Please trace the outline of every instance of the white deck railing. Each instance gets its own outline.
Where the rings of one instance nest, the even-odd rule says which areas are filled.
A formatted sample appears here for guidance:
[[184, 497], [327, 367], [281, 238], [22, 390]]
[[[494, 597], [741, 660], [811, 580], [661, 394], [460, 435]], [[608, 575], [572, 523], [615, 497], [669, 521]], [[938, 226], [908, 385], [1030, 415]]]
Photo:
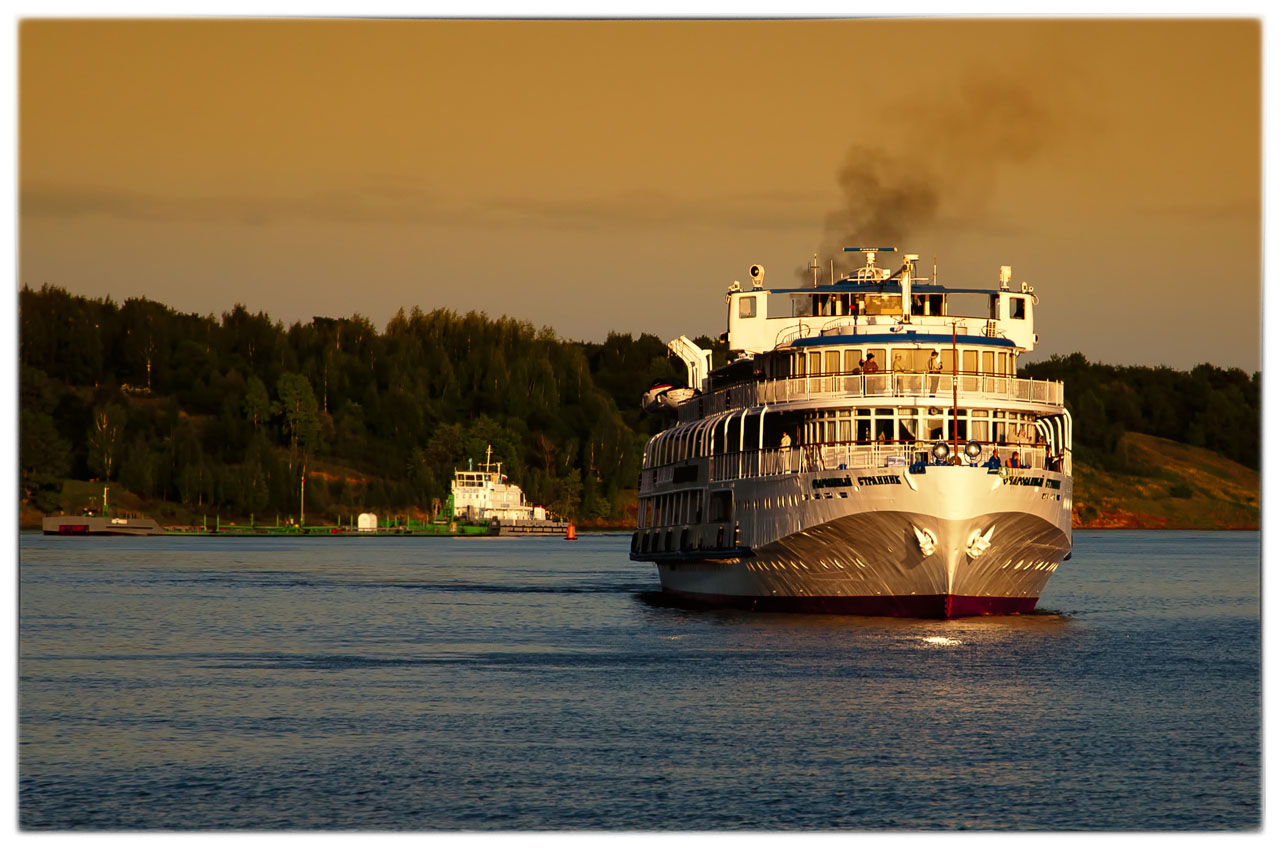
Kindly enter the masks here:
[[[716, 455], [709, 459], [709, 482], [826, 471], [851, 470], [874, 470], [910, 466], [928, 456], [934, 444], [926, 441], [889, 443], [841, 442], [759, 449]], [[984, 442], [976, 463], [961, 453], [961, 464], [982, 466], [987, 462], [993, 449], [998, 449], [1002, 465], [1007, 465], [1014, 451], [1018, 452], [1019, 468], [1070, 473], [1070, 451], [1065, 458], [1051, 455], [1043, 444], [1001, 444]], [[676, 466], [688, 466], [689, 460], [641, 471], [641, 485], [644, 490], [673, 481], [673, 471]], [[931, 456], [928, 464], [935, 464]]]
[[680, 422], [694, 421], [711, 414], [768, 404], [832, 399], [939, 398], [949, 402], [953, 395], [953, 380], [956, 397], [969, 406], [976, 401], [1011, 401], [1060, 405], [1064, 402], [1062, 382], [978, 374], [961, 374], [954, 377], [948, 374], [910, 373], [873, 373], [852, 375], [838, 374], [778, 379], [737, 386], [694, 397], [678, 408]]

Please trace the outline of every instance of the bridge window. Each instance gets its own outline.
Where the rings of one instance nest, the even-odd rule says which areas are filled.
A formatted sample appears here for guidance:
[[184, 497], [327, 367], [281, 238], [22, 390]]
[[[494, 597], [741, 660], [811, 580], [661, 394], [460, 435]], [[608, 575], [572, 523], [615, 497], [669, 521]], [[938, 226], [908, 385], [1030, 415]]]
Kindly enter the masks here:
[[739, 318], [752, 318], [756, 316], [756, 296], [744, 296], [739, 299]]
[[1010, 319], [1025, 319], [1025, 298], [1019, 297], [1012, 297], [1010, 300]]
[[867, 295], [865, 301], [865, 315], [893, 315], [901, 312], [901, 295]]

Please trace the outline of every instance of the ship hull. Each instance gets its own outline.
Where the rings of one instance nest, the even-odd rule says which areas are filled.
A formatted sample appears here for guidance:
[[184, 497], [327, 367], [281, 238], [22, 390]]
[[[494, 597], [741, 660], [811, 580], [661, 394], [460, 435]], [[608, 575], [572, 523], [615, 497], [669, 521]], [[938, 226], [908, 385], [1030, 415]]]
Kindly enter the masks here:
[[696, 550], [655, 556], [663, 591], [679, 599], [699, 604], [760, 610], [940, 618], [1031, 612], [1047, 582], [1071, 550], [1070, 477], [1055, 476], [1057, 487], [1017, 486], [1009, 476], [989, 475], [982, 469], [938, 469], [926, 476], [888, 476], [899, 483], [884, 487], [861, 487], [842, 498], [809, 497], [797, 507], [783, 494], [787, 488], [812, 493], [813, 482], [799, 479], [756, 486], [773, 488], [771, 497], [745, 491], [748, 501], [789, 506], [775, 517], [768, 510], [743, 515], [742, 552], [728, 557], [700, 557]]
[[44, 535], [71, 536], [146, 536], [163, 534], [163, 530], [153, 519], [113, 519], [105, 517], [67, 516], [52, 516], [43, 518], [42, 529]]
[[763, 612], [784, 612], [814, 614], [872, 616], [887, 616], [923, 619], [947, 619], [978, 616], [1027, 614], [1035, 609], [1038, 598], [999, 597], [973, 597], [946, 595], [916, 596], [830, 596], [808, 597], [743, 596], [695, 593], [664, 589], [669, 596], [695, 606], [713, 608], [731, 608]]

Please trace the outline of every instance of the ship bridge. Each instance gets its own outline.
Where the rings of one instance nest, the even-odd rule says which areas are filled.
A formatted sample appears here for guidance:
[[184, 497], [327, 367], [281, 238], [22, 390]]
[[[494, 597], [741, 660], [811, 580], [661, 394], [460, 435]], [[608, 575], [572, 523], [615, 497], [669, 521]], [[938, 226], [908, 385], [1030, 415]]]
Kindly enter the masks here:
[[876, 266], [876, 253], [895, 249], [848, 249], [866, 253], [866, 265], [837, 280], [833, 273], [828, 283], [819, 282], [815, 263], [812, 285], [800, 287], [765, 288], [763, 266], [752, 266], [752, 289], [744, 289], [736, 280], [727, 292], [728, 328], [725, 338], [731, 351], [752, 356], [786, 347], [840, 345], [855, 337], [880, 337], [861, 341], [868, 344], [898, 337], [926, 347], [948, 342], [953, 333], [977, 345], [1003, 347], [1019, 353], [1032, 350], [1037, 342], [1032, 314], [1037, 300], [1033, 287], [1024, 282], [1017, 288], [1011, 287], [1012, 267], [1002, 265], [995, 288], [962, 288], [943, 286], [933, 277], [916, 277], [917, 254], [903, 254], [901, 266], [896, 272]]

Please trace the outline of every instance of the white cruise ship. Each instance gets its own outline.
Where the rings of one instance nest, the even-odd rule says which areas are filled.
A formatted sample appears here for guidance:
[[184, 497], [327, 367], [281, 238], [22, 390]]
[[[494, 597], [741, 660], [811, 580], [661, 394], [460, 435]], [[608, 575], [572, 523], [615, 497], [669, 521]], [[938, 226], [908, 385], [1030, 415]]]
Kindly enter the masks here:
[[918, 255], [904, 253], [896, 271], [876, 266], [882, 248], [860, 248], [866, 264], [847, 275], [819, 281], [816, 257], [811, 285], [766, 289], [762, 266], [752, 266], [749, 290], [735, 281], [727, 292], [729, 364], [711, 371], [709, 353], [680, 336], [669, 348], [686, 362], [692, 395], [666, 401], [674, 422], [646, 444], [631, 559], [657, 563], [663, 591], [698, 603], [743, 608], [939, 618], [1031, 612], [1050, 576], [1071, 553], [1071, 419], [1063, 404], [1062, 383], [1017, 378], [1018, 357], [1035, 348], [1033, 286], [1012, 287], [1008, 265], [989, 288], [953, 288], [917, 274]]

